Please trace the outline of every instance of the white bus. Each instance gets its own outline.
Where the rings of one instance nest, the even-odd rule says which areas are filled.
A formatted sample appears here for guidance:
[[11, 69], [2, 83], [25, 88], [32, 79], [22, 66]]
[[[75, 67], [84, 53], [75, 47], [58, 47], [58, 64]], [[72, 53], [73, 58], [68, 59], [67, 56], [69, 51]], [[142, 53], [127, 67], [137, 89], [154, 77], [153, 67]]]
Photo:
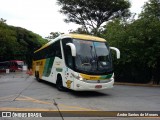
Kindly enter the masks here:
[[52, 40], [39, 49], [34, 52], [33, 67], [33, 72], [35, 76], [38, 81], [44, 80], [55, 84], [58, 90], [64, 90], [64, 88], [73, 89], [71, 90], [80, 91], [95, 91], [110, 88], [112, 88], [114, 83], [114, 76], [110, 49], [111, 49], [115, 50], [117, 54], [117, 58], [120, 58], [120, 52], [117, 48], [113, 47], [109, 47], [109, 46], [105, 39], [88, 35], [76, 34], [64, 34]]

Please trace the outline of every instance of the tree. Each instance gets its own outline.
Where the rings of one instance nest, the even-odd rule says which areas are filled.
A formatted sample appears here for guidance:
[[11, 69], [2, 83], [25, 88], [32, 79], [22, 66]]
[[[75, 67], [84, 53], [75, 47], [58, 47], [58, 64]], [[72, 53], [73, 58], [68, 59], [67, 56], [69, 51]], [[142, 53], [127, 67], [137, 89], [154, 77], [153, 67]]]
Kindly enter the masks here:
[[55, 32], [51, 32], [49, 36], [44, 38], [49, 39], [53, 39], [57, 37], [62, 34], [63, 34], [65, 33]]
[[160, 70], [160, 31], [159, 33], [160, 27], [160, 21], [158, 17], [157, 9], [159, 9], [158, 4], [159, 3], [155, 4], [155, 0], [150, 0], [149, 2], [145, 4], [142, 12], [140, 15], [139, 19], [135, 20], [131, 23], [125, 22], [121, 20], [116, 20], [111, 22], [106, 25], [103, 35], [109, 42], [110, 44], [119, 48], [121, 52], [121, 58], [115, 65], [116, 69], [115, 69], [117, 77], [119, 81], [136, 82], [141, 82], [145, 83], [150, 81], [151, 79], [152, 78], [158, 80], [160, 80], [160, 74], [159, 76]]
[[13, 60], [14, 59], [23, 60], [27, 63], [30, 68], [32, 63], [32, 58], [33, 52], [47, 42], [48, 41], [44, 39], [40, 36], [34, 33], [23, 28], [18, 27], [10, 26], [5, 23], [5, 20], [2, 19], [0, 20], [4, 22], [0, 22], [0, 57], [0, 62], [3, 61]]
[[129, 11], [128, 9], [130, 6], [130, 2], [127, 0], [88, 0], [90, 1], [82, 0], [57, 0], [58, 5], [62, 7], [61, 8], [60, 13], [64, 14], [68, 17], [65, 20], [65, 22], [73, 22], [77, 24], [82, 25], [87, 33], [91, 32], [96, 35], [104, 22], [115, 19], [115, 18], [123, 16], [127, 16], [129, 15]]
[[71, 30], [68, 32], [72, 33], [83, 34], [87, 34], [87, 32], [86, 32], [84, 27], [83, 26], [79, 28], [78, 28], [75, 30]]
[[0, 23], [6, 23], [6, 20], [2, 18], [0, 19]]
[[[152, 24], [152, 28], [148, 29], [148, 39], [152, 45], [152, 48], [150, 47], [149, 46], [150, 50], [150, 54], [148, 54], [150, 59], [149, 64], [151, 66], [152, 66], [153, 79], [158, 83], [156, 84], [160, 83], [160, 73], [159, 75], [160, 71], [160, 31], [159, 33], [160, 25], [160, 0], [149, 0], [149, 2], [148, 2], [144, 5], [143, 10], [139, 17], [141, 19], [146, 22], [148, 22], [151, 26]], [[154, 57], [153, 55], [154, 52]], [[151, 53], [152, 51], [152, 55]]]
[[145, 3], [145, 6], [144, 4], [143, 9], [140, 15], [139, 14], [139, 18], [154, 18], [152, 17], [157, 18], [160, 20], [160, 0], [149, 0], [149, 2]]

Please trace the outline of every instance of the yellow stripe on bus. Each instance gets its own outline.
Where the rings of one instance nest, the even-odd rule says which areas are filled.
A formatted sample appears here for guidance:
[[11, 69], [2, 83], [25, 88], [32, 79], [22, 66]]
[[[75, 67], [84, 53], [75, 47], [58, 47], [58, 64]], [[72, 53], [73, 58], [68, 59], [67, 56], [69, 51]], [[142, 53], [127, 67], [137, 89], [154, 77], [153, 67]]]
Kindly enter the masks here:
[[61, 36], [70, 36], [72, 38], [82, 39], [85, 40], [89, 40], [102, 42], [106, 42], [106, 40], [102, 38], [94, 36], [81, 34], [65, 34]]
[[[106, 40], [102, 38], [94, 36], [82, 34], [64, 34], [60, 37], [59, 38], [59, 39], [66, 38], [75, 38], [79, 39], [88, 40], [102, 42], [106, 42]], [[55, 39], [59, 40], [56, 38], [47, 43], [43, 46], [34, 52], [35, 53], [45, 48], [51, 44], [55, 41], [57, 40]]]

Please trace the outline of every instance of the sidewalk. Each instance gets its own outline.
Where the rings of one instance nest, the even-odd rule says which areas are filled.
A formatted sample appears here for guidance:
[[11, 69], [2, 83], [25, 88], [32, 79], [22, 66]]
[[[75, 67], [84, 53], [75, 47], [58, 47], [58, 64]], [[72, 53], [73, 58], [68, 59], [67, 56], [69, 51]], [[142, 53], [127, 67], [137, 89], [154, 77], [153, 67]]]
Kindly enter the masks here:
[[150, 83], [143, 84], [137, 83], [128, 83], [118, 82], [113, 83], [116, 85], [123, 85], [134, 86], [138, 86], [151, 87], [160, 87], [160, 84], [158, 85]]
[[26, 74], [26, 71], [15, 71], [17, 72], [13, 72], [5, 73], [6, 72], [0, 73], [0, 79], [9, 78], [25, 78], [29, 76], [30, 75]]

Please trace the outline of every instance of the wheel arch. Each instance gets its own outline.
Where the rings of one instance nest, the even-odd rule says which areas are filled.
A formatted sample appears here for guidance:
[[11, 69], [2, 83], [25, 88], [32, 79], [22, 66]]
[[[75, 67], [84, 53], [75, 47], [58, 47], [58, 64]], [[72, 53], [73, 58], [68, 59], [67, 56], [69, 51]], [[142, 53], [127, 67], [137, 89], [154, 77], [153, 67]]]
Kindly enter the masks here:
[[63, 78], [61, 73], [57, 73], [56, 78], [56, 83], [59, 77], [60, 78], [62, 79], [62, 85], [63, 83]]

